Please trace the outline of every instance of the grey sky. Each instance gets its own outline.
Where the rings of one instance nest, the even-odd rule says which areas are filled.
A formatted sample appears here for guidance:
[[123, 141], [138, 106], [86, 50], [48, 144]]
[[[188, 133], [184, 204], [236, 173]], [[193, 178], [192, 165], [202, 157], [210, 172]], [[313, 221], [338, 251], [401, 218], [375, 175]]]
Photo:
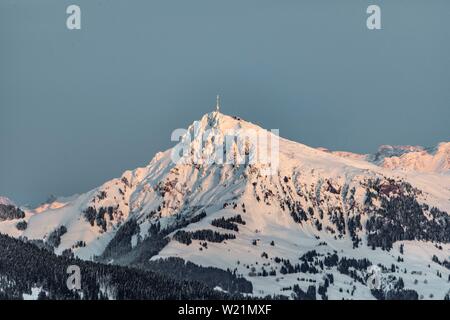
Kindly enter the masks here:
[[[450, 0], [386, 1], [214, 0], [102, 1], [96, 0], [48, 1], [1, 0], [0, 6], [0, 195], [5, 195], [20, 203], [39, 203], [50, 194], [65, 195], [84, 192], [130, 169], [147, 164], [156, 152], [171, 147], [170, 134], [173, 129], [186, 126], [214, 107], [216, 93], [222, 94], [222, 112], [236, 115], [269, 129], [279, 127], [281, 136], [310, 145], [359, 152], [372, 152], [381, 144], [433, 145], [450, 138], [450, 20]], [[382, 7], [382, 31], [369, 31], [366, 27], [366, 7], [374, 2]], [[74, 3], [80, 5], [82, 12], [82, 31], [66, 30], [66, 6]]]

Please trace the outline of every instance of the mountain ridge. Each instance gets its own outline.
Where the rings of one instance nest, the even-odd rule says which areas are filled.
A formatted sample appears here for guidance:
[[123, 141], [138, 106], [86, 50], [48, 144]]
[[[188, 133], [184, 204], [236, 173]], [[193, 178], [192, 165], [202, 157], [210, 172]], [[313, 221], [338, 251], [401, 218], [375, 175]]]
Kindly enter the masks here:
[[394, 145], [384, 145], [380, 146], [377, 152], [372, 154], [361, 154], [343, 151], [332, 151], [325, 148], [317, 148], [320, 150], [342, 157], [367, 161], [388, 169], [395, 170], [401, 170], [406, 171], [408, 170], [427, 173], [431, 173], [450, 174], [450, 142], [440, 142], [434, 147], [428, 147], [404, 145], [392, 146]]

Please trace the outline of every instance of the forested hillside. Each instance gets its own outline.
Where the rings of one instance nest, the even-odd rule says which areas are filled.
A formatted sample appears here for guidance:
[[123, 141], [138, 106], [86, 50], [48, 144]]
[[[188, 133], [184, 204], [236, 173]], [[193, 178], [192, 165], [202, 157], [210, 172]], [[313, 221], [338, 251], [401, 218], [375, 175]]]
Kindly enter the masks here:
[[[34, 245], [0, 234], [0, 299], [22, 299], [24, 294], [31, 294], [33, 288], [40, 288], [39, 299], [46, 299], [225, 299], [230, 297], [226, 294], [214, 290], [198, 282], [194, 282], [175, 280], [166, 276], [147, 271], [138, 270], [126, 267], [101, 264], [74, 259], [62, 256], [57, 256], [45, 249], [41, 249]], [[69, 275], [66, 273], [68, 265], [76, 265], [80, 267], [81, 273], [81, 291], [70, 291], [65, 284]]]

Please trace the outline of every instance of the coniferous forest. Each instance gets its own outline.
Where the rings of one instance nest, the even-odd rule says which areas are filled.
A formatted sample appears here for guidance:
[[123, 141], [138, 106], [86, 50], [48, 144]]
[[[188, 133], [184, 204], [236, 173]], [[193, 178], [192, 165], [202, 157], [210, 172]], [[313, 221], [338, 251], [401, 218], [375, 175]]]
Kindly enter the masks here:
[[[24, 294], [31, 294], [32, 288], [40, 288], [39, 299], [87, 299], [91, 300], [104, 299], [224, 299], [232, 297], [227, 294], [214, 290], [201, 282], [177, 280], [167, 276], [150, 271], [145, 271], [126, 267], [89, 262], [62, 256], [58, 256], [45, 249], [39, 248], [35, 245], [0, 234], [0, 292], [0, 299], [22, 299]], [[76, 265], [80, 268], [81, 280], [81, 290], [70, 291], [66, 283], [69, 276], [66, 269], [71, 265]]]

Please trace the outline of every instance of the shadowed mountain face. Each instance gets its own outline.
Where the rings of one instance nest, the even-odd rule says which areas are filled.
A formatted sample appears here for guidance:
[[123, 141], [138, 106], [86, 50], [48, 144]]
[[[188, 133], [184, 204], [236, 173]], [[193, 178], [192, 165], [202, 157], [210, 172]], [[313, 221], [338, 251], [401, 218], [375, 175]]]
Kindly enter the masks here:
[[[435, 150], [385, 146], [375, 155], [358, 155], [317, 149], [278, 137], [274, 134], [239, 118], [223, 115], [217, 111], [205, 115], [180, 135], [180, 142], [173, 148], [157, 154], [146, 167], [124, 172], [122, 176], [84, 194], [67, 199], [57, 199], [33, 210], [26, 210], [25, 215], [0, 222], [0, 231], [15, 237], [41, 240], [57, 254], [74, 254], [81, 258], [169, 273], [185, 269], [195, 280], [210, 281], [198, 275], [205, 270], [181, 265], [177, 257], [210, 269], [211, 274], [219, 274], [217, 269], [230, 270], [233, 276], [251, 281], [254, 296], [283, 294], [296, 298], [306, 295], [311, 284], [315, 284], [318, 298], [344, 298], [429, 297], [443, 298], [448, 289], [441, 282], [449, 276], [447, 259], [450, 248], [450, 176], [448, 172], [448, 143], [442, 143]], [[376, 265], [382, 274], [377, 288], [367, 286], [367, 280]], [[248, 287], [247, 283], [233, 280], [226, 285], [229, 290]], [[26, 227], [16, 227], [19, 221], [27, 222]], [[428, 285], [413, 285], [417, 281]], [[223, 279], [229, 278], [230, 274], [223, 274]]]

